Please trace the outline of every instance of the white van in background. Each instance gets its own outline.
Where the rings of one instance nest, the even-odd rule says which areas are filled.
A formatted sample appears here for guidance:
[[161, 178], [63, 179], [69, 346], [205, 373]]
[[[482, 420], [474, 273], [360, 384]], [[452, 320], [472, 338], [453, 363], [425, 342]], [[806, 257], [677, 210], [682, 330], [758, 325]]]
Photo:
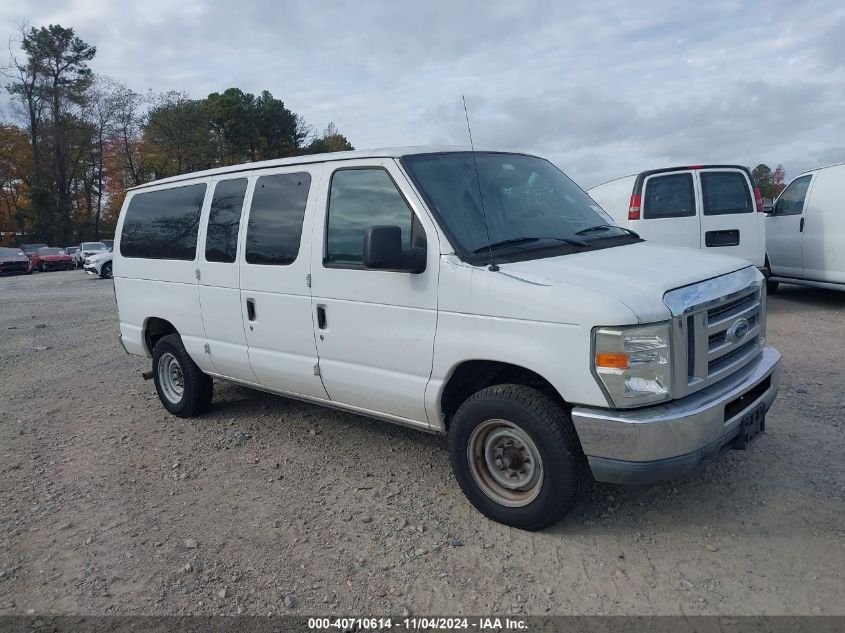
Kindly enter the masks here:
[[646, 240], [673, 245], [709, 250], [746, 259], [765, 273], [765, 228], [762, 215], [762, 199], [747, 168], [739, 165], [696, 165], [651, 170], [613, 180], [586, 191], [619, 225], [633, 230]]
[[766, 242], [769, 290], [775, 293], [779, 282], [841, 290], [845, 290], [845, 162], [805, 172], [794, 178], [774, 203], [770, 213], [766, 214]]

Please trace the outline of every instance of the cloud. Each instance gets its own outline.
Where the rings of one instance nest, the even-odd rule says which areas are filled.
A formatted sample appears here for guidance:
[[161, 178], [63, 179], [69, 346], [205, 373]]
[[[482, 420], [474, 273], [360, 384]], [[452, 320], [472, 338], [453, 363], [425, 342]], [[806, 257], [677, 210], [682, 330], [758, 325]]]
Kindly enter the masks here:
[[12, 36], [15, 22], [26, 18], [33, 25], [61, 22], [99, 49], [92, 68], [116, 78], [138, 91], [184, 90], [197, 97], [234, 85], [255, 93], [266, 88], [319, 129], [332, 120], [357, 147], [434, 143], [465, 144], [468, 139], [460, 95], [466, 95], [477, 145], [529, 151], [548, 156], [584, 186], [638, 170], [686, 162], [784, 163], [788, 172], [842, 159], [845, 145], [845, 9], [835, 0], [796, 4], [779, 0], [750, 4], [723, 0], [693, 5], [662, 0], [644, 5], [616, 0], [580, 4], [543, 1], [527, 3], [432, 0], [422, 3], [269, 1], [242, 2], [153, 0], [134, 4], [96, 0], [4, 3], [0, 9], [0, 24]]

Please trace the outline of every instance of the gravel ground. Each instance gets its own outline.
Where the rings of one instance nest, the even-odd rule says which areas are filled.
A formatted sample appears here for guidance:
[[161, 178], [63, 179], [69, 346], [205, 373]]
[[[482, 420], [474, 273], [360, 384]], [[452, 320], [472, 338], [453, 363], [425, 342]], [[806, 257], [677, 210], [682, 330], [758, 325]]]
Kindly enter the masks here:
[[475, 511], [463, 497], [451, 473], [443, 438], [218, 382], [210, 412], [190, 421], [169, 416], [157, 400], [153, 384], [140, 379], [149, 361], [126, 355], [119, 346], [112, 283], [73, 270], [0, 280], [0, 614], [403, 614], [810, 614], [845, 614], [843, 411], [845, 404], [845, 294], [789, 287], [770, 299], [769, 336], [784, 357], [784, 385], [767, 421], [767, 432], [745, 452], [734, 452], [683, 480], [633, 488], [598, 485], [564, 522], [541, 533], [525, 533], [491, 522]]

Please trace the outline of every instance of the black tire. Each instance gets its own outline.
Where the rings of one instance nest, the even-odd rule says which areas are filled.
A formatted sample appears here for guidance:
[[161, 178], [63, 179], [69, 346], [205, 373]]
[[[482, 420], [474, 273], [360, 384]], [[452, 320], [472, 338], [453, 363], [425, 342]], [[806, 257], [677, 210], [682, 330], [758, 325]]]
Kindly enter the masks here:
[[41, 262], [39, 266], [39, 270], [42, 272], [47, 272], [47, 268], [45, 263], [43, 262]]
[[765, 267], [764, 276], [766, 280], [767, 294], [777, 294], [779, 286], [779, 282], [769, 280], [772, 275], [771, 270], [770, 264], [767, 255], [765, 261]]
[[105, 279], [112, 279], [112, 262], [107, 262], [102, 266], [100, 276]]
[[[152, 371], [157, 393], [162, 403], [167, 410], [174, 415], [185, 418], [200, 414], [208, 408], [213, 396], [213, 383], [212, 378], [200, 370], [188, 354], [178, 334], [171, 334], [161, 338], [156, 344], [153, 353]], [[176, 400], [167, 396], [167, 387], [161, 383], [159, 366], [163, 358], [168, 362], [175, 358], [181, 373], [182, 385], [181, 399]]]
[[[479, 391], [462, 404], [453, 418], [449, 431], [449, 446], [451, 462], [456, 479], [467, 498], [484, 515], [503, 524], [530, 531], [543, 529], [560, 521], [572, 508], [590, 481], [589, 468], [570, 417], [561, 405], [538, 390], [520, 385], [504, 384], [489, 387]], [[524, 505], [512, 507], [497, 500], [482, 487], [476, 479], [489, 471], [483, 458], [470, 459], [470, 445], [478, 447], [477, 433], [497, 421], [504, 421], [528, 436], [538, 454], [542, 475], [529, 494], [516, 502]], [[485, 437], [495, 436], [499, 431], [493, 428]]]

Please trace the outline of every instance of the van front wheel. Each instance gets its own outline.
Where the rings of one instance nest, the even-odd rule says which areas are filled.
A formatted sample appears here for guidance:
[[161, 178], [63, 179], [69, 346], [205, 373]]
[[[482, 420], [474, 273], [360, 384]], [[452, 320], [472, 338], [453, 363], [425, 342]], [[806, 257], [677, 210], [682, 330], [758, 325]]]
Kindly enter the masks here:
[[513, 384], [488, 387], [473, 395], [459, 408], [451, 424], [449, 435], [450, 456], [456, 479], [471, 503], [481, 512], [493, 520], [525, 530], [539, 530], [558, 522], [571, 510], [589, 480], [588, 467], [570, 418], [564, 409], [550, 397], [533, 388]]
[[213, 393], [213, 382], [211, 377], [201, 371], [188, 354], [178, 334], [171, 334], [161, 338], [156, 344], [153, 353], [153, 377], [158, 395], [165, 408], [171, 413], [180, 417], [189, 417], [202, 413], [210, 404]]

